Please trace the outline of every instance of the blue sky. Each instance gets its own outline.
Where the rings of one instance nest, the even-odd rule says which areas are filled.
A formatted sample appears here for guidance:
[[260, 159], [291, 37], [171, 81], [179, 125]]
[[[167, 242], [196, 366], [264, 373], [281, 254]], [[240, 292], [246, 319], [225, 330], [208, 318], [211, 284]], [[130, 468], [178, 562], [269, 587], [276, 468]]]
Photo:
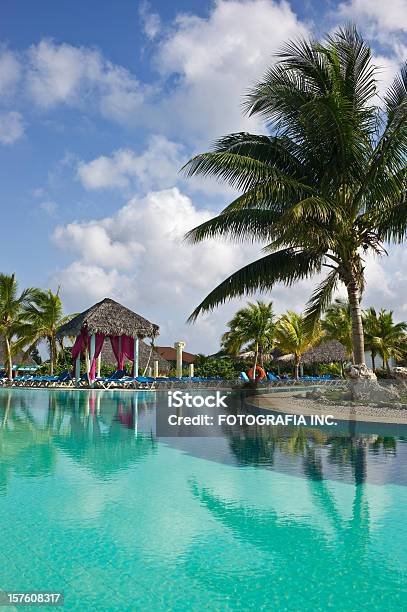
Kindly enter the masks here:
[[[16, 273], [22, 285], [60, 286], [67, 312], [81, 309], [108, 295], [119, 300], [162, 326], [161, 343], [185, 339], [190, 350], [215, 351], [225, 323], [236, 307], [236, 301], [187, 327], [184, 320], [204, 295], [230, 272], [257, 256], [260, 246], [211, 243], [192, 248], [183, 245], [182, 234], [222, 208], [233, 194], [219, 184], [201, 181], [185, 182], [177, 171], [192, 153], [205, 150], [216, 136], [244, 129], [260, 132], [264, 126], [241, 116], [240, 107], [243, 91], [262, 74], [278, 47], [290, 37], [326, 32], [348, 20], [354, 20], [372, 44], [377, 64], [381, 66], [382, 91], [407, 55], [407, 0], [350, 0], [346, 2], [275, 2], [271, 0], [152, 2], [88, 0], [84, 2], [3, 0], [0, 28], [0, 111], [1, 271]], [[407, 256], [400, 246], [385, 260], [368, 261], [365, 303], [394, 308], [397, 317], [407, 319], [406, 307], [400, 298], [407, 289]], [[278, 286], [269, 296], [279, 313], [288, 308], [302, 310], [313, 283], [307, 281], [290, 290]]]

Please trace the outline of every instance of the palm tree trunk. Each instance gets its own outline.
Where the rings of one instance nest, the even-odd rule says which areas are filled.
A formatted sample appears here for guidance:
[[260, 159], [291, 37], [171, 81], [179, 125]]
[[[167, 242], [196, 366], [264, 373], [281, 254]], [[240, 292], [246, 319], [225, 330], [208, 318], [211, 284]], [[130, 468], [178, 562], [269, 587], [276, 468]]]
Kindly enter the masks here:
[[372, 351], [371, 352], [372, 367], [373, 373], [375, 370], [375, 353], [376, 352]]
[[356, 365], [364, 364], [365, 360], [364, 349], [364, 337], [362, 317], [362, 313], [360, 305], [360, 293], [358, 284], [356, 280], [352, 280], [347, 286], [348, 296], [352, 317], [352, 331], [353, 351], [355, 363]]
[[298, 380], [299, 378], [299, 373], [300, 361], [300, 357], [296, 355], [295, 358], [295, 379]]
[[6, 354], [7, 361], [8, 377], [11, 381], [13, 377], [12, 363], [12, 359], [10, 342], [6, 334], [4, 337], [5, 338]]
[[50, 375], [53, 376], [54, 370], [54, 350], [53, 345], [52, 338], [50, 338], [48, 339], [49, 343], [50, 361]]
[[259, 347], [257, 342], [256, 341], [255, 348], [255, 357], [253, 371], [252, 380], [255, 381], [256, 379], [256, 370], [258, 358], [258, 351]]
[[52, 336], [53, 363], [53, 371], [55, 371], [57, 365], [58, 357], [57, 343], [56, 342], [55, 335], [53, 338]]

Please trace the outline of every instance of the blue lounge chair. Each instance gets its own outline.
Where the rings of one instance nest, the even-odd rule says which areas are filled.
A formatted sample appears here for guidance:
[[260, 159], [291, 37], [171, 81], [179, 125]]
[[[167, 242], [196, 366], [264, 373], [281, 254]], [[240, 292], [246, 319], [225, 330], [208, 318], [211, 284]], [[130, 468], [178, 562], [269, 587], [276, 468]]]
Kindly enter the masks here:
[[113, 373], [107, 377], [103, 378], [97, 378], [95, 381], [95, 385], [107, 389], [115, 385], [126, 378], [130, 378], [125, 370], [118, 370]]
[[250, 382], [250, 380], [246, 373], [242, 371], [239, 376], [240, 380], [244, 381], [245, 382]]

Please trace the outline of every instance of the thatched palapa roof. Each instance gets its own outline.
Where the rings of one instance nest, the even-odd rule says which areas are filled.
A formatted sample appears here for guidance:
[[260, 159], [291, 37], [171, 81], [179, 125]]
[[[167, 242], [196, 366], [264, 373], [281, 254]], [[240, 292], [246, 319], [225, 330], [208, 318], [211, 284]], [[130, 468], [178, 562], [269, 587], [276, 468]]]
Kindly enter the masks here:
[[109, 298], [105, 298], [85, 311], [77, 315], [70, 321], [59, 328], [57, 333], [58, 337], [69, 336], [78, 336], [83, 328], [87, 329], [89, 334], [98, 333], [102, 333], [106, 336], [124, 336], [144, 338], [147, 337], [156, 337], [159, 332], [159, 327], [151, 322], [115, 301]]
[[[26, 366], [36, 366], [36, 363], [30, 355], [26, 355], [22, 350], [12, 357], [13, 364], [16, 364]], [[0, 365], [4, 367], [5, 365], [6, 359], [4, 347], [4, 338], [0, 335]]]
[[[346, 361], [347, 357], [345, 347], [339, 342], [335, 340], [323, 342], [317, 346], [305, 352], [301, 358], [301, 362], [306, 365], [308, 364], [321, 363], [328, 363], [342, 361]], [[281, 364], [293, 363], [294, 359], [294, 354], [286, 354], [288, 355], [283, 355], [274, 359], [274, 363]]]

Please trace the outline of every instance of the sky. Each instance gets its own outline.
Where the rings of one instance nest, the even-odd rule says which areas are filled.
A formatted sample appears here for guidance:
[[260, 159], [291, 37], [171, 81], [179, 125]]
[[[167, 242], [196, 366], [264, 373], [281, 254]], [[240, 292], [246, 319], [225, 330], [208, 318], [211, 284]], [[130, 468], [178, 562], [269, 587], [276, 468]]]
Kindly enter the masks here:
[[[265, 132], [260, 121], [242, 116], [241, 105], [244, 93], [263, 73], [284, 41], [301, 36], [319, 36], [353, 20], [373, 47], [375, 63], [380, 67], [380, 92], [384, 91], [407, 56], [407, 0], [284, 1], [262, 0], [183, 1], [87, 0], [83, 2], [44, 0], [2, 0], [0, 28], [0, 228], [0, 270], [5, 273], [15, 272], [21, 286], [60, 287], [66, 313], [77, 312], [108, 296], [117, 300], [160, 326], [159, 344], [168, 345], [184, 340], [188, 351], [208, 353], [216, 352], [227, 321], [247, 299], [233, 300], [189, 326], [185, 319], [213, 287], [238, 268], [259, 256], [262, 244], [235, 245], [224, 241], [210, 241], [194, 246], [184, 244], [184, 233], [219, 212], [235, 196], [231, 190], [213, 180], [185, 180], [179, 170], [192, 155], [207, 150], [216, 137], [235, 131]], [[367, 260], [364, 306], [393, 308], [396, 319], [407, 319], [407, 256], [405, 247], [390, 247], [388, 258]], [[262, 299], [272, 300], [277, 314], [288, 309], [302, 311], [316, 280], [303, 281], [291, 288], [277, 286]]]

